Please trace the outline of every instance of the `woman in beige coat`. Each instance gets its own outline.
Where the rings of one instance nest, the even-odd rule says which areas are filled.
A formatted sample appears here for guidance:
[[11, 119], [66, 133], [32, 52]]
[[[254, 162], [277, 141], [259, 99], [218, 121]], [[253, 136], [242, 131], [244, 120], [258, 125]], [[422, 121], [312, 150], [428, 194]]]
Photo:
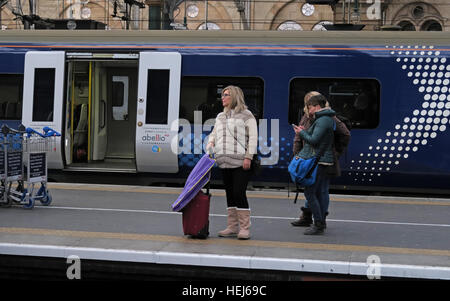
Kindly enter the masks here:
[[257, 127], [256, 120], [245, 104], [243, 92], [239, 87], [233, 86], [228, 86], [222, 90], [222, 102], [224, 109], [216, 118], [215, 126], [209, 137], [207, 149], [213, 149], [216, 156], [217, 163], [222, 172], [226, 195], [228, 216], [226, 229], [219, 232], [219, 236], [224, 237], [232, 237], [236, 236], [240, 239], [250, 239], [250, 210], [246, 194], [247, 186], [251, 176], [251, 162], [257, 151]]

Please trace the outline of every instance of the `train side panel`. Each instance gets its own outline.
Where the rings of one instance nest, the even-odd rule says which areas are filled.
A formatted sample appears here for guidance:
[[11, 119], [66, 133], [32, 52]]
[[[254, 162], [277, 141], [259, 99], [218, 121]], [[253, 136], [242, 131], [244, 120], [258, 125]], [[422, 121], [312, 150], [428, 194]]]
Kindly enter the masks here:
[[[275, 186], [285, 186], [289, 180], [286, 169], [292, 156], [292, 143], [294, 134], [290, 124], [298, 120], [298, 112], [302, 107], [302, 96], [306, 89], [317, 89], [328, 97], [333, 108], [343, 111], [343, 103], [354, 97], [353, 107], [362, 107], [361, 114], [353, 112], [355, 124], [349, 149], [340, 159], [342, 175], [331, 182], [337, 187], [347, 189], [400, 190], [405, 191], [423, 188], [449, 193], [450, 171], [450, 140], [448, 134], [450, 107], [449, 85], [450, 75], [450, 52], [448, 46], [411, 44], [401, 46], [395, 45], [339, 45], [274, 45], [262, 47], [216, 45], [212, 48], [202, 45], [172, 45], [166, 48], [162, 44], [154, 47], [157, 51], [179, 52], [181, 56], [181, 84], [180, 117], [183, 118], [183, 97], [189, 98], [187, 83], [195, 84], [199, 78], [218, 79], [211, 82], [213, 93], [217, 94], [221, 86], [218, 82], [247, 85], [249, 90], [253, 88], [256, 100], [247, 98], [258, 117], [260, 127], [259, 150], [264, 168], [254, 181]], [[178, 155], [179, 171], [175, 176], [183, 179], [201, 155], [204, 142], [212, 128], [214, 115], [183, 128], [191, 149]], [[0, 55], [0, 75], [23, 74], [25, 53], [34, 49], [2, 47]], [[358, 85], [374, 91], [368, 102], [364, 103], [364, 93], [355, 89]], [[18, 124], [18, 120], [10, 119], [7, 123], [14, 126]], [[130, 46], [129, 51], [138, 53], [141, 49]], [[181, 147], [183, 136], [179, 137]]]
[[[264, 79], [264, 119], [269, 121], [278, 120], [279, 134], [278, 139], [260, 139], [260, 147], [270, 146], [269, 156], [277, 156], [277, 164], [267, 166], [260, 178], [262, 181], [287, 182], [286, 168], [292, 156], [293, 132], [288, 119], [290, 94], [289, 83], [296, 78], [330, 78], [355, 80], [368, 79], [379, 82], [379, 107], [373, 113], [378, 115], [379, 120], [375, 128], [353, 128], [350, 147], [341, 159], [342, 176], [334, 180], [333, 184], [343, 187], [378, 188], [384, 187], [392, 189], [409, 187], [413, 188], [424, 187], [443, 191], [447, 189], [450, 178], [450, 161], [445, 149], [449, 149], [448, 128], [450, 107], [447, 87], [450, 75], [447, 61], [449, 52], [438, 50], [447, 48], [436, 45], [433, 50], [421, 51], [423, 45], [409, 45], [412, 49], [408, 52], [390, 48], [384, 51], [378, 49], [391, 45], [379, 45], [376, 50], [361, 46], [353, 49], [337, 50], [299, 51], [286, 55], [275, 52], [262, 55], [248, 54], [244, 56], [208, 56], [200, 58], [206, 61], [202, 68], [189, 68], [201, 57], [185, 58], [187, 74], [192, 75], [216, 76], [220, 75], [260, 77]], [[210, 70], [207, 66], [213, 66]]]

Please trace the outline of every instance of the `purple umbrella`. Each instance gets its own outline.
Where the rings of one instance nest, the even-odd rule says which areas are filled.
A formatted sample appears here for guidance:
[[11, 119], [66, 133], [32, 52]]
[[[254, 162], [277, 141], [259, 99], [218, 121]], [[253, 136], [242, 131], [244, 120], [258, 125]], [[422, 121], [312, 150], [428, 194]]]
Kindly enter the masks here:
[[184, 188], [182, 192], [177, 199], [172, 205], [172, 210], [177, 212], [182, 210], [197, 194], [202, 188], [205, 184], [209, 182], [211, 174], [211, 170], [214, 165], [216, 160], [212, 158], [206, 153], [197, 163], [194, 168], [189, 175], [186, 181]]

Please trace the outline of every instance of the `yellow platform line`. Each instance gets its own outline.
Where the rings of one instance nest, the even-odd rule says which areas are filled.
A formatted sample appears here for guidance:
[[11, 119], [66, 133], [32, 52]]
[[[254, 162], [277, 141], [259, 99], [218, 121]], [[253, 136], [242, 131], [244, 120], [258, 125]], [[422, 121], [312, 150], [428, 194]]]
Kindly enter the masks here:
[[377, 246], [355, 245], [328, 244], [316, 243], [308, 243], [273, 241], [253, 240], [246, 240], [211, 238], [204, 240], [196, 240], [181, 236], [158, 235], [150, 234], [117, 233], [113, 232], [98, 232], [65, 230], [26, 228], [8, 227], [0, 227], [0, 233], [6, 234], [29, 235], [58, 236], [80, 238], [109, 239], [164, 242], [203, 245], [220, 245], [239, 246], [258, 247], [281, 248], [316, 250], [329, 251], [355, 252], [380, 253], [414, 255], [443, 256], [450, 257], [450, 250], [425, 249], [405, 248]]
[[[56, 184], [49, 183], [49, 189], [73, 190], [94, 191], [116, 192], [145, 193], [179, 195], [181, 191], [171, 190], [160, 188], [134, 187], [120, 186], [106, 186], [84, 185], [77, 184], [73, 185], [63, 184]], [[435, 200], [419, 200], [379, 199], [359, 198], [352, 198], [331, 196], [330, 201], [339, 202], [366, 203], [394, 204], [399, 205], [421, 205], [444, 206], [450, 206], [450, 202]], [[287, 191], [285, 195], [279, 195], [263, 194], [250, 192], [246, 196], [251, 199], [276, 199], [293, 200], [296, 194], [291, 192], [289, 198], [287, 195]], [[212, 196], [225, 196], [225, 192], [213, 191], [215, 192], [211, 192]], [[303, 194], [299, 194], [299, 200], [301, 201], [305, 200]]]

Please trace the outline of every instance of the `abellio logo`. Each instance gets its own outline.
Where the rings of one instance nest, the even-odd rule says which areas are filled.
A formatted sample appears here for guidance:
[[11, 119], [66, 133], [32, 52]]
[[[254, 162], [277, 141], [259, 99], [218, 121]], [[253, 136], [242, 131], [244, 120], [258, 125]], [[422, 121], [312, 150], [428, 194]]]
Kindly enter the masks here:
[[142, 141], [157, 142], [165, 142], [167, 137], [165, 136], [167, 135], [153, 134], [148, 134], [148, 133], [144, 136], [142, 136]]

